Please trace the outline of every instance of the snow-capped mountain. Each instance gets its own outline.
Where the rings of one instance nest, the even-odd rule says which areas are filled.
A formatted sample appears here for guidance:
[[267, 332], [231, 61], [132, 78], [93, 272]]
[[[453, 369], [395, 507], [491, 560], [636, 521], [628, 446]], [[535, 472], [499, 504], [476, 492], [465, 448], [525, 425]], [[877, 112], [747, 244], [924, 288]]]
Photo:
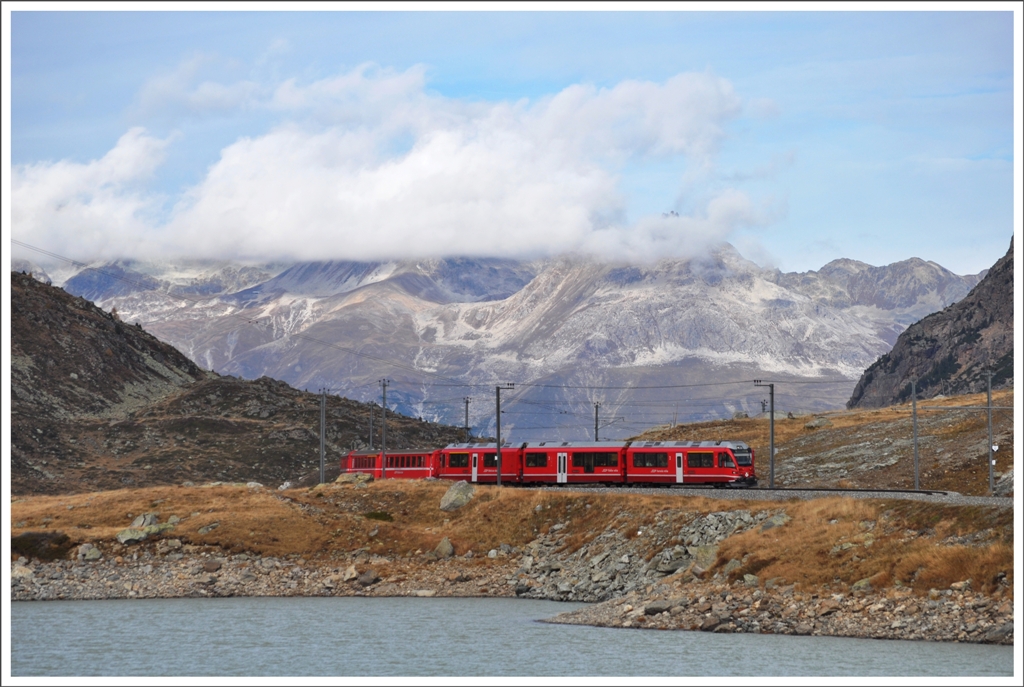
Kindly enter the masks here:
[[246, 378], [273, 376], [300, 388], [321, 388], [362, 400], [380, 397], [379, 379], [389, 378], [388, 405], [409, 414], [456, 423], [462, 419], [464, 397], [471, 397], [471, 422], [478, 431], [494, 430], [495, 385], [508, 381], [517, 387], [503, 394], [502, 434], [516, 439], [593, 437], [595, 404], [602, 438], [625, 437], [651, 425], [761, 411], [762, 390], [751, 385], [754, 378], [776, 380], [776, 412], [842, 407], [862, 371], [889, 348], [906, 325], [965, 296], [982, 275], [960, 277], [933, 263], [913, 259], [880, 268], [845, 259], [834, 261], [816, 272], [788, 273], [763, 269], [725, 245], [706, 258], [645, 266], [613, 265], [576, 257], [524, 262], [490, 259], [305, 263], [288, 266], [178, 265], [120, 263], [82, 272], [63, 284], [66, 290], [86, 296], [175, 345], [201, 366]]

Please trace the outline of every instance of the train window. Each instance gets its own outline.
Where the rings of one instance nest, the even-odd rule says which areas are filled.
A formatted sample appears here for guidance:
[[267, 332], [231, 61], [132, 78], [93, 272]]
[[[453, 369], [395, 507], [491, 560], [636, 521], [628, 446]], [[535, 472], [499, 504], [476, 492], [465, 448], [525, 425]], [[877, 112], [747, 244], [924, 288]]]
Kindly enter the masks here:
[[486, 468], [496, 468], [497, 464], [496, 453], [485, 453], [483, 466]]
[[659, 467], [668, 467], [668, 454], [663, 452], [656, 452], [654, 453], [638, 453], [633, 455], [634, 467], [646, 467], [650, 468]]
[[526, 462], [526, 467], [547, 467], [547, 453], [527, 453], [525, 458]]
[[451, 453], [449, 456], [449, 466], [454, 468], [457, 467], [468, 467], [469, 463], [469, 453]]
[[719, 467], [735, 468], [735, 464], [732, 459], [731, 455], [724, 453], [719, 453], [718, 456]]
[[734, 455], [739, 466], [748, 466], [752, 464], [752, 457], [750, 449], [734, 449]]
[[710, 452], [691, 452], [687, 454], [687, 466], [691, 468], [709, 468], [714, 466], [714, 454]]
[[616, 467], [618, 454], [613, 452], [577, 452], [572, 454], [572, 465], [576, 467], [584, 467], [588, 472], [594, 467]]

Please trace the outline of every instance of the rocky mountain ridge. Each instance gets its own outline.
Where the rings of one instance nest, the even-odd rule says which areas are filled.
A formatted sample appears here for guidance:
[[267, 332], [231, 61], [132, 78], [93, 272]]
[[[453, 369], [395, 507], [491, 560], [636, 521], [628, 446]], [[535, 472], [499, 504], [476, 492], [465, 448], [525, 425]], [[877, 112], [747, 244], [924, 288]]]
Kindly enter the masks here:
[[[624, 437], [656, 424], [758, 412], [762, 394], [749, 384], [723, 388], [723, 382], [772, 376], [780, 385], [775, 401], [784, 410], [809, 411], [841, 407], [863, 369], [889, 349], [905, 326], [967, 294], [979, 276], [959, 277], [933, 263], [913, 259], [878, 268], [849, 260], [834, 261], [817, 272], [791, 274], [762, 269], [725, 245], [704, 258], [642, 266], [616, 265], [569, 257], [528, 262], [464, 259], [366, 263], [344, 262], [306, 263], [278, 271], [270, 278], [235, 292], [183, 294], [183, 281], [166, 278], [159, 265], [118, 264], [139, 287], [124, 291], [122, 281], [100, 289], [86, 270], [64, 282], [68, 291], [88, 293], [179, 348], [202, 367], [250, 379], [271, 375], [301, 388], [332, 387], [360, 399], [380, 398], [376, 380], [390, 377], [389, 404], [395, 410], [440, 421], [462, 422], [462, 396], [475, 395], [470, 422], [481, 432], [493, 432], [494, 420], [489, 388], [506, 380], [517, 384], [504, 403], [503, 431], [517, 438], [592, 439], [594, 403], [600, 403], [611, 431]], [[790, 391], [781, 382], [832, 380], [830, 384]], [[671, 395], [645, 387], [678, 387]], [[143, 288], [148, 278], [161, 285]], [[452, 383], [468, 385], [452, 393]], [[216, 271], [203, 277], [214, 283]]]
[[916, 379], [918, 398], [929, 398], [939, 395], [974, 393], [985, 390], [988, 381], [986, 370], [991, 370], [993, 389], [1013, 385], [1014, 308], [1013, 289], [1013, 240], [1009, 249], [965, 298], [914, 323], [901, 334], [891, 351], [884, 354], [865, 371], [848, 402], [847, 407], [879, 407], [905, 402], [911, 395], [911, 379]]

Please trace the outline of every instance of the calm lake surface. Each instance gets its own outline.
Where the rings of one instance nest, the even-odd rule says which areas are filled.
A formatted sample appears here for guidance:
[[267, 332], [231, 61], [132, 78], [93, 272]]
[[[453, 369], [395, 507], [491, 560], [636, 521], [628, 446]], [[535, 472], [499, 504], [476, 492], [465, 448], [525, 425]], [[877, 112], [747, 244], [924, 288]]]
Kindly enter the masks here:
[[537, 621], [583, 605], [545, 601], [508, 599], [396, 598], [237, 598], [24, 602], [11, 603], [11, 671], [13, 676], [745, 676], [890, 676], [1013, 676], [1013, 648], [1004, 646], [761, 635], [615, 629], [546, 624]]

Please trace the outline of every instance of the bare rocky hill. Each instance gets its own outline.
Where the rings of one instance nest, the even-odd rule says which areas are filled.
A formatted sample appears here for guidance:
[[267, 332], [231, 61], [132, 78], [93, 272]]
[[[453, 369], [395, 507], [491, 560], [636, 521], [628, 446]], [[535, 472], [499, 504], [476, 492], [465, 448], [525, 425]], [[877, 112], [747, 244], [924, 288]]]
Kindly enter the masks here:
[[[64, 493], [201, 481], [257, 481], [274, 487], [289, 479], [297, 484], [319, 475], [319, 396], [268, 378], [248, 381], [204, 371], [174, 348], [86, 300], [21, 273], [12, 273], [11, 464], [12, 494]], [[327, 465], [336, 476], [341, 453], [364, 446], [368, 438], [370, 405], [328, 395], [327, 412]], [[389, 413], [388, 442], [389, 447], [437, 446], [464, 439], [463, 429], [425, 422]], [[375, 409], [379, 427], [380, 407]]]
[[993, 389], [1013, 385], [1013, 244], [1012, 239], [1009, 250], [966, 297], [910, 326], [900, 335], [891, 351], [883, 355], [865, 371], [846, 407], [881, 407], [904, 402], [911, 397], [911, 379], [916, 377], [918, 398], [929, 398], [942, 394], [974, 393], [985, 389], [987, 382], [986, 370], [991, 369]]

